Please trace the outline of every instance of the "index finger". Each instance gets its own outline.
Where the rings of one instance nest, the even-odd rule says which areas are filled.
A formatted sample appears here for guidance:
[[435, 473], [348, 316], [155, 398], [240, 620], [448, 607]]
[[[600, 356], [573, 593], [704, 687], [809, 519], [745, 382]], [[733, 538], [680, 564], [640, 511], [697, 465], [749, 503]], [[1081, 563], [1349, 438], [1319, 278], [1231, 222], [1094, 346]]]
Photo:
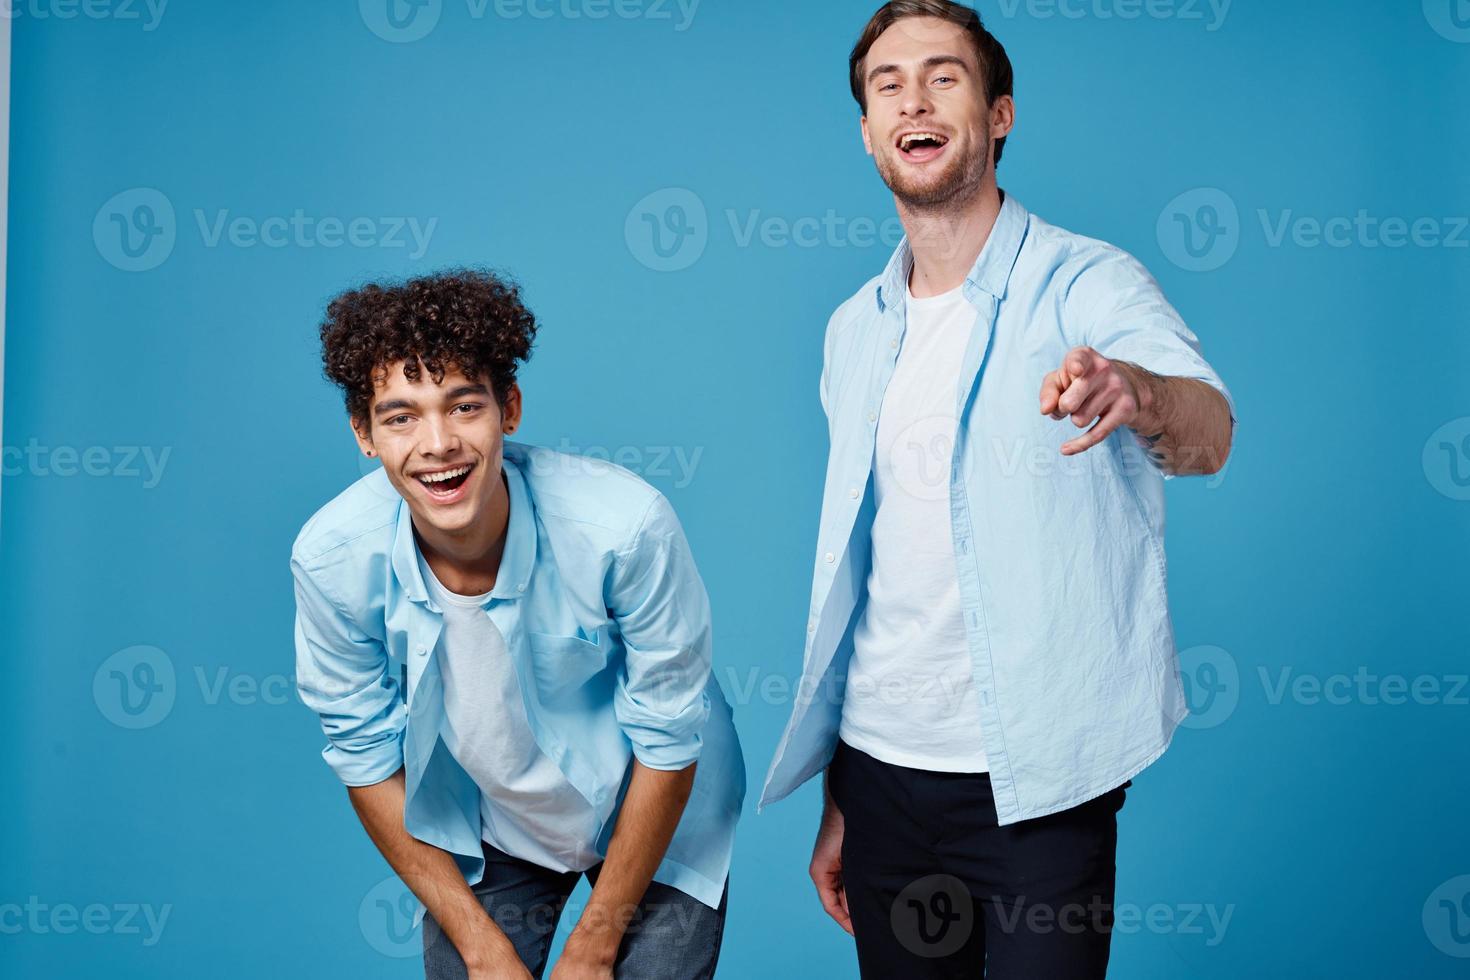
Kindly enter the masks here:
[[1116, 408], [1104, 414], [1094, 426], [1081, 436], [1062, 445], [1061, 454], [1070, 456], [1086, 451], [1101, 442], [1122, 425], [1122, 412]]

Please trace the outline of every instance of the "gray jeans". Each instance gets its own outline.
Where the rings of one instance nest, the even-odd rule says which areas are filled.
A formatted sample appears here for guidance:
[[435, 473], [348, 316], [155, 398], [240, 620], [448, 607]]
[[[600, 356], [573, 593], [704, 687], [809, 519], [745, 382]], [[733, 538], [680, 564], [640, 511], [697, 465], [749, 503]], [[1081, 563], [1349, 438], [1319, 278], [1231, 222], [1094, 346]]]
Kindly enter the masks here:
[[[614, 976], [650, 980], [707, 980], [714, 975], [725, 924], [728, 883], [717, 910], [674, 888], [656, 881], [651, 883], [626, 931], [614, 967]], [[509, 939], [528, 970], [538, 979], [542, 976], [562, 910], [581, 876], [578, 872], [556, 872], [516, 858], [485, 843], [486, 870], [483, 879], [472, 888], [476, 896]], [[459, 953], [430, 914], [425, 916], [423, 927], [425, 980], [464, 980], [468, 974]], [[601, 864], [585, 872], [594, 885]]]

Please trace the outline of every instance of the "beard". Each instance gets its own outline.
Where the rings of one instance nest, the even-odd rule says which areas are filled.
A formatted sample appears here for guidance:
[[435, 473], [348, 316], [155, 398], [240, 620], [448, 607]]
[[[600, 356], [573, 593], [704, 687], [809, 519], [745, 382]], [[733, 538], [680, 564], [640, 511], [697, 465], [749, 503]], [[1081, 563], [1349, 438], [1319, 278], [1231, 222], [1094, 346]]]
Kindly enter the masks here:
[[880, 177], [902, 205], [914, 211], [945, 211], [961, 206], [974, 196], [982, 184], [990, 162], [991, 140], [985, 133], [970, 155], [954, 154], [942, 170], [920, 175], [906, 169], [894, 155], [899, 151], [894, 149], [873, 154]]

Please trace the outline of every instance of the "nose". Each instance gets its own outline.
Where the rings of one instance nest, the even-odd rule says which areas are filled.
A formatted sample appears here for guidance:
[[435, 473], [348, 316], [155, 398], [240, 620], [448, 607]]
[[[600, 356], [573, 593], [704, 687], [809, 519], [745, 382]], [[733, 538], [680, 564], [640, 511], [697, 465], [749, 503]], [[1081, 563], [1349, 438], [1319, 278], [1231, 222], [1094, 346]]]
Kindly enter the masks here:
[[452, 455], [458, 448], [458, 438], [449, 425], [447, 418], [440, 416], [432, 416], [425, 419], [425, 424], [422, 430], [424, 438], [419, 450], [425, 455], [442, 457]]
[[909, 119], [921, 117], [932, 112], [932, 104], [929, 98], [927, 87], [922, 86], [906, 86], [904, 90], [899, 108], [902, 116]]

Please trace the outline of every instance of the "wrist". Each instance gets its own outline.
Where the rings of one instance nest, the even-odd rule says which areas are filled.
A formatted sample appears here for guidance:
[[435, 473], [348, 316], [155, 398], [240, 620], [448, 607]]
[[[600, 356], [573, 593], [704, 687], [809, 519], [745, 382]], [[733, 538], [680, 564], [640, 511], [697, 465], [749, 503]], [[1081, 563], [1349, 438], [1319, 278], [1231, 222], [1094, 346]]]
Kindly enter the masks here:
[[1125, 375], [1133, 388], [1138, 407], [1131, 427], [1143, 436], [1158, 436], [1165, 429], [1164, 412], [1167, 399], [1167, 392], [1164, 378], [1136, 364], [1121, 361], [1115, 363]]
[[596, 966], [612, 968], [621, 944], [622, 932], [609, 924], [596, 929], [585, 928], [580, 923], [568, 936], [562, 956], [577, 962]]
[[504, 933], [497, 929], [493, 932], [487, 930], [471, 937], [469, 941], [457, 949], [467, 969], [471, 971], [495, 968], [508, 961], [520, 962], [519, 955]]

